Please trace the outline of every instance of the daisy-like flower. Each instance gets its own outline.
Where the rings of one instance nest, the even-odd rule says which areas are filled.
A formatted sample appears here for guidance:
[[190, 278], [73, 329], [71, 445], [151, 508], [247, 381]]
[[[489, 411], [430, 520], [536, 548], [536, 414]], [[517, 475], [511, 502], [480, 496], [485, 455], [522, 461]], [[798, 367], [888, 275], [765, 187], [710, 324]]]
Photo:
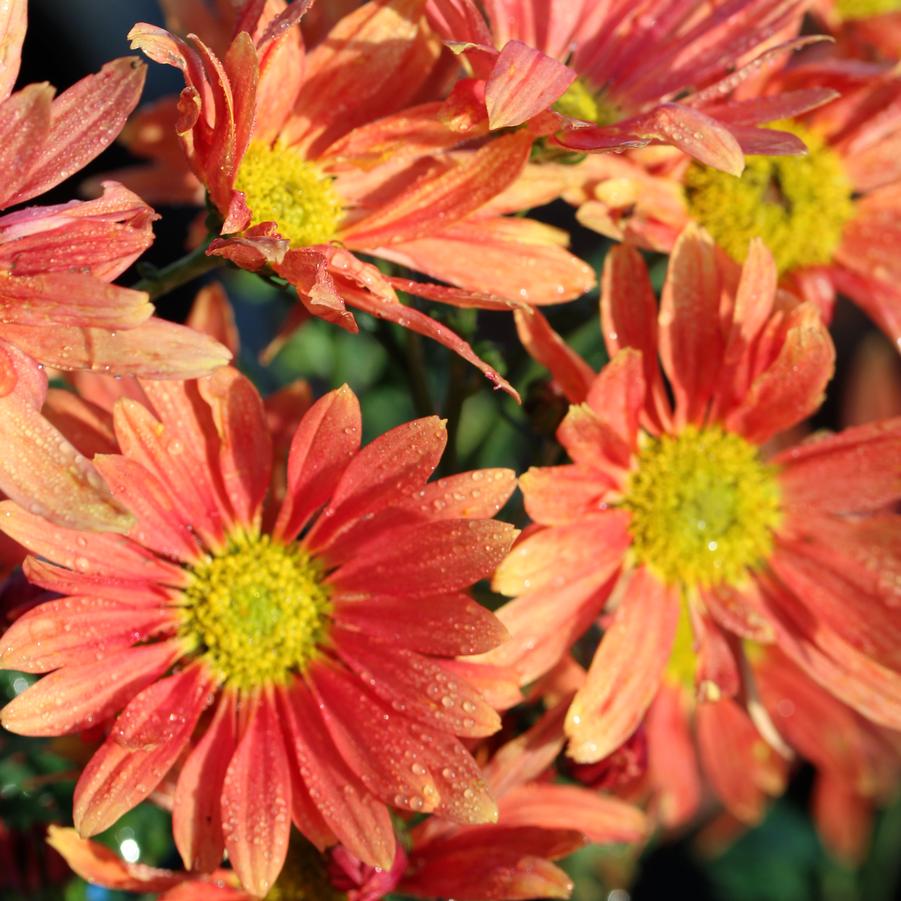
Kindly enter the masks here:
[[897, 251], [901, 235], [901, 77], [866, 65], [849, 70], [841, 65], [813, 65], [784, 73], [782, 79], [802, 92], [824, 78], [845, 79], [846, 94], [840, 99], [781, 127], [792, 131], [808, 145], [808, 156], [754, 156], [740, 178], [700, 165], [679, 154], [661, 160], [638, 156], [628, 159], [591, 161], [595, 170], [567, 196], [580, 207], [578, 217], [586, 225], [619, 240], [626, 239], [652, 249], [668, 252], [687, 222], [700, 223], [735, 260], [744, 261], [752, 238], [761, 238], [772, 251], [784, 288], [815, 302], [828, 317], [838, 292], [849, 297], [869, 315], [897, 345], [901, 340], [901, 265]]
[[[385, 870], [367, 866], [340, 844], [324, 860], [307, 841], [293, 841], [285, 869], [268, 897], [275, 899], [314, 898], [318, 901], [376, 901], [394, 891], [420, 898], [457, 897], [478, 901], [524, 901], [535, 898], [569, 898], [573, 881], [553, 862], [590, 842], [638, 842], [647, 836], [647, 820], [641, 811], [626, 802], [571, 785], [557, 785], [543, 779], [563, 746], [562, 721], [566, 705], [557, 705], [525, 733], [502, 745], [485, 766], [484, 777], [499, 799], [499, 823], [465, 827], [439, 818], [430, 818], [412, 830], [408, 850], [398, 845], [394, 865]], [[247, 901], [252, 897], [235, 884], [234, 873], [224, 869], [209, 875], [171, 872], [124, 862], [103, 845], [80, 838], [74, 830], [50, 827], [49, 842], [82, 878], [113, 889], [163, 892], [160, 898]]]
[[793, 135], [760, 129], [758, 124], [811, 108], [835, 95], [827, 90], [734, 102], [731, 97], [736, 87], [786, 52], [812, 40], [796, 38], [805, 3], [794, 0], [732, 0], [712, 5], [704, 0], [676, 3], [665, 0], [618, 0], [600, 5], [586, 0], [483, 2], [487, 24], [475, 0], [428, 0], [434, 27], [465, 55], [484, 86], [484, 101], [492, 128], [510, 127], [543, 116], [545, 132], [554, 133], [554, 142], [575, 151], [610, 151], [656, 144], [671, 144], [703, 163], [737, 175], [744, 170], [744, 153], [804, 153], [804, 147]]
[[832, 371], [834, 350], [816, 308], [777, 291], [774, 259], [758, 240], [741, 270], [697, 230], [688, 230], [674, 247], [659, 312], [641, 256], [630, 247], [614, 248], [605, 265], [601, 311], [605, 341], [613, 359], [597, 378], [536, 315], [519, 317], [525, 341], [575, 402], [557, 432], [573, 463], [559, 467], [533, 468], [520, 479], [527, 511], [538, 527], [516, 546], [494, 575], [495, 589], [517, 597], [498, 612], [514, 638], [487, 658], [517, 666], [525, 683], [552, 667], [607, 606], [614, 612], [568, 715], [569, 754], [579, 762], [594, 762], [612, 752], [634, 731], [657, 692], [680, 628], [691, 628], [695, 676], [701, 698], [733, 697], [739, 692], [741, 657], [735, 635], [775, 644], [824, 688], [875, 722], [896, 728], [901, 724], [901, 702], [896, 605], [899, 581], [898, 517], [889, 511], [901, 492], [901, 421], [895, 419], [816, 438], [765, 459], [759, 446], [818, 409]]
[[[484, 121], [468, 122], [453, 99], [446, 105], [436, 100], [403, 109], [411, 101], [432, 96], [442, 64], [440, 42], [428, 31], [422, 12], [425, 0], [381, 0], [365, 4], [339, 20], [322, 42], [303, 58], [296, 21], [309, 4], [295, 2], [268, 23], [249, 21], [254, 5], [258, 21], [261, 4], [248, 4], [222, 60], [195, 35], [185, 41], [157, 27], [140, 23], [131, 31], [131, 42], [155, 60], [180, 67], [186, 79], [175, 122], [189, 165], [223, 219], [221, 237], [208, 250], [252, 271], [266, 270], [292, 284], [307, 312], [356, 331], [357, 326], [347, 304], [431, 337], [463, 356], [504, 389], [513, 390], [455, 334], [397, 299], [396, 288], [456, 305], [509, 310], [511, 305], [557, 303], [579, 296], [595, 283], [591, 268], [564, 250], [565, 235], [529, 219], [507, 217], [509, 197], [498, 198], [512, 184], [528, 159], [533, 136], [525, 131], [494, 137]], [[454, 287], [390, 278], [355, 255], [361, 252], [407, 266]]]
[[497, 811], [478, 769], [458, 738], [488, 735], [500, 725], [497, 715], [466, 678], [473, 665], [455, 663], [454, 656], [489, 650], [506, 636], [502, 625], [464, 591], [490, 573], [509, 548], [515, 529], [492, 519], [515, 485], [509, 470], [475, 471], [426, 484], [447, 440], [441, 422], [433, 417], [400, 426], [360, 450], [360, 413], [356, 398], [347, 387], [329, 393], [310, 408], [293, 436], [283, 503], [264, 510], [273, 454], [260, 398], [247, 379], [225, 367], [199, 382], [142, 382], [143, 400], [118, 400], [113, 417], [120, 453], [94, 456], [96, 466], [136, 523], [126, 537], [57, 528], [8, 501], [0, 506], [3, 529], [35, 554], [24, 563], [30, 580], [65, 596], [23, 615], [3, 636], [2, 666], [48, 675], [8, 704], [0, 717], [5, 728], [24, 735], [61, 735], [116, 719], [76, 785], [74, 823], [84, 836], [100, 832], [149, 795], [180, 760], [172, 812], [176, 843], [188, 868], [211, 871], [226, 851], [245, 889], [262, 896], [274, 883], [285, 859], [292, 820], [319, 849], [338, 841], [365, 863], [390, 869], [395, 853], [389, 806], [471, 822], [492, 821]]

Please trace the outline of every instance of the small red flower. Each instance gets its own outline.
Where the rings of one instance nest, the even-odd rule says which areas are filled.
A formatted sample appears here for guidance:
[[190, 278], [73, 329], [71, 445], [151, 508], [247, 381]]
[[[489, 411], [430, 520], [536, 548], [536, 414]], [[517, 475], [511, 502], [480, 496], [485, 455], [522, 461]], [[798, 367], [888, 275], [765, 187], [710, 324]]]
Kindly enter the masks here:
[[319, 849], [338, 841], [364, 863], [389, 869], [394, 858], [394, 834], [387, 806], [469, 822], [491, 821], [497, 811], [477, 767], [457, 736], [487, 736], [500, 722], [453, 657], [488, 650], [505, 637], [503, 626], [465, 593], [470, 585], [489, 574], [511, 545], [513, 527], [491, 520], [514, 486], [509, 470], [480, 470], [426, 484], [445, 447], [445, 430], [435, 417], [400, 426], [360, 450], [359, 403], [347, 387], [328, 394], [310, 408], [293, 436], [282, 504], [267, 509], [272, 453], [261, 400], [249, 382], [232, 369], [222, 369], [197, 383], [142, 382], [140, 397], [118, 400], [112, 417], [120, 453], [96, 455], [95, 462], [115, 497], [135, 518], [127, 537], [57, 528], [8, 501], [0, 505], [2, 527], [36, 555], [24, 563], [31, 580], [65, 596], [25, 614], [3, 635], [3, 666], [49, 675], [13, 700], [1, 713], [4, 727], [24, 735], [60, 735], [117, 718], [75, 789], [74, 822], [84, 836], [100, 832], [150, 794], [180, 760], [172, 814], [176, 843], [188, 867], [211, 871], [226, 851], [244, 887], [264, 895], [283, 868], [292, 821]]

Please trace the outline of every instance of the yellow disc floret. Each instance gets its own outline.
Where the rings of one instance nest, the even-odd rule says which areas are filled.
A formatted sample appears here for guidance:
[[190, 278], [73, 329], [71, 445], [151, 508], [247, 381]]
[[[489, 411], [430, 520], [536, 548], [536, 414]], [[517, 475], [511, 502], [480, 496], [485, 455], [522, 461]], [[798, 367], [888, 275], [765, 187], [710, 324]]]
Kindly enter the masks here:
[[715, 426], [701, 429], [689, 425], [678, 435], [647, 439], [628, 482], [623, 505], [633, 513], [630, 526], [633, 556], [668, 584], [689, 587], [742, 583], [748, 571], [758, 567], [770, 556], [773, 532], [780, 522], [780, 494], [774, 469], [761, 461], [755, 447], [741, 437]]
[[577, 78], [554, 104], [554, 109], [563, 115], [604, 126], [612, 124], [620, 120], [623, 116], [621, 110], [607, 99], [603, 92], [594, 92], [583, 79]]
[[199, 654], [216, 677], [234, 689], [249, 690], [272, 684], [285, 684], [293, 673], [302, 672], [317, 652], [325, 636], [331, 609], [328, 588], [323, 582], [322, 566], [297, 545], [283, 545], [266, 536], [235, 536], [221, 553], [205, 558], [194, 566], [180, 602], [180, 635], [192, 653]]
[[901, 0], [837, 0], [836, 10], [841, 18], [845, 20], [864, 19], [897, 11], [901, 11]]
[[737, 177], [694, 162], [688, 169], [685, 178], [686, 198], [691, 215], [707, 229], [718, 244], [735, 260], [741, 262], [745, 259], [751, 239], [760, 237], [773, 254], [779, 272], [783, 273], [800, 267], [830, 263], [840, 243], [844, 226], [853, 217], [852, 187], [839, 157], [814, 133], [795, 124], [780, 124], [779, 129], [793, 132], [805, 142], [810, 152], [804, 156], [750, 156], [742, 176]]
[[236, 177], [235, 187], [244, 193], [254, 224], [270, 221], [276, 222], [280, 234], [295, 248], [330, 242], [336, 238], [343, 216], [342, 203], [331, 178], [315, 164], [304, 159], [301, 154], [292, 148], [280, 145], [271, 146], [264, 141], [252, 141], [248, 147]]

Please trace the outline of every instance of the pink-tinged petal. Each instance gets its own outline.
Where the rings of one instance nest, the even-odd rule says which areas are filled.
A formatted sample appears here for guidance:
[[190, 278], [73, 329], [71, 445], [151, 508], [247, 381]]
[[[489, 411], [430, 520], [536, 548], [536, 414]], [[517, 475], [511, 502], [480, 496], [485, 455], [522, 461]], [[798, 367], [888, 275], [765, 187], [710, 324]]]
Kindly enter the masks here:
[[838, 698], [871, 720], [892, 729], [901, 729], [901, 675], [871, 659], [845, 640], [841, 635], [814, 618], [794, 595], [772, 580], [768, 580], [762, 596], [771, 620], [777, 645], [794, 663]]
[[147, 798], [165, 776], [181, 755], [208, 700], [208, 691], [200, 691], [183, 700], [177, 711], [174, 707], [165, 712], [175, 714], [173, 729], [165, 741], [145, 750], [129, 750], [110, 737], [94, 755], [84, 770], [76, 786], [73, 804], [73, 820], [80, 834], [87, 837], [101, 832], [117, 821], [122, 815]]
[[[401, 425], [381, 435], [356, 454], [348, 465], [342, 466], [343, 470], [331, 492], [331, 499], [307, 539], [312, 547], [325, 547], [341, 528], [366, 515], [388, 506], [405, 501], [423, 486], [438, 464], [446, 443], [446, 430], [438, 417], [428, 417]], [[354, 426], [349, 419], [346, 426]]]
[[106, 411], [70, 391], [62, 389], [50, 389], [47, 394], [47, 400], [42, 411], [44, 417], [72, 442], [72, 443], [85, 457], [92, 458], [99, 453], [115, 453], [118, 449], [112, 427], [112, 419]]
[[208, 255], [221, 257], [248, 271], [256, 272], [267, 266], [276, 266], [284, 260], [289, 251], [289, 242], [278, 236], [271, 223], [257, 226], [247, 230], [244, 234], [214, 239], [206, 250]]
[[111, 600], [138, 607], [165, 605], [172, 600], [172, 591], [151, 581], [118, 577], [103, 573], [93, 573], [87, 574], [57, 566], [34, 557], [27, 557], [23, 564], [23, 571], [31, 583], [60, 594], [77, 595]]
[[493, 43], [492, 32], [488, 27], [480, 10], [473, 0], [429, 0], [426, 11], [430, 25], [446, 39], [465, 43], [490, 45]]
[[840, 634], [851, 644], [869, 656], [894, 669], [901, 669], [901, 621], [896, 610], [882, 603], [878, 594], [865, 592], [860, 585], [844, 577], [839, 556], [843, 549], [835, 549], [827, 544], [816, 548], [814, 554], [807, 551], [807, 541], [802, 540], [793, 547], [789, 544], [778, 546], [769, 561], [769, 566], [787, 588], [804, 601], [805, 606], [828, 627]]
[[724, 345], [719, 315], [723, 283], [713, 242], [696, 228], [689, 226], [678, 239], [671, 256], [662, 295], [659, 316], [660, 356], [673, 388], [677, 424], [696, 423], [702, 419], [719, 376]]
[[185, 729], [185, 717], [196, 719], [209, 702], [216, 684], [199, 662], [153, 683], [133, 698], [118, 717], [110, 733], [110, 738], [126, 749], [136, 751], [148, 751], [171, 742]]
[[653, 810], [664, 826], [671, 828], [679, 826], [691, 820], [699, 809], [702, 798], [702, 786], [697, 764], [697, 755], [693, 735], [689, 725], [689, 712], [694, 706], [694, 701], [679, 685], [672, 685], [663, 681], [648, 711], [645, 721], [647, 735], [649, 780], [654, 789]]
[[210, 872], [221, 863], [225, 848], [220, 799], [226, 772], [237, 744], [236, 715], [233, 697], [226, 693], [220, 700], [212, 719], [202, 738], [196, 743], [181, 769], [176, 786], [173, 806], [172, 821], [174, 840], [187, 869]]
[[138, 376], [150, 379], [183, 379], [198, 378], [229, 362], [231, 355], [228, 350], [212, 339], [187, 327], [152, 317], [135, 328], [115, 331], [91, 328], [6, 325], [2, 327], [3, 337], [46, 365], [65, 370], [84, 369], [121, 376]]
[[0, 442], [5, 449], [0, 456], [0, 487], [9, 497], [46, 517], [49, 521], [76, 528], [124, 531], [131, 525], [131, 518], [110, 495], [95, 469], [40, 413], [47, 386], [46, 374], [34, 362], [15, 348], [0, 341]]
[[677, 594], [662, 584], [643, 567], [633, 572], [589, 670], [585, 685], [578, 691], [567, 714], [566, 731], [570, 739], [568, 754], [579, 763], [590, 763], [599, 760], [616, 750], [634, 731], [657, 692], [672, 646], [680, 610]]
[[47, 843], [58, 852], [77, 875], [91, 883], [115, 890], [141, 892], [162, 892], [179, 884], [184, 878], [184, 874], [155, 868], [140, 864], [127, 863], [106, 846], [80, 837], [75, 829], [49, 825]]
[[520, 684], [527, 684], [556, 666], [568, 653], [572, 645], [596, 620], [615, 583], [615, 577], [622, 562], [621, 552], [607, 555], [607, 548], [603, 548], [595, 569], [581, 579], [567, 582], [559, 587], [547, 587], [522, 595], [497, 610], [498, 617], [511, 634], [511, 638], [493, 651], [474, 659], [494, 665], [513, 668], [518, 672]]
[[773, 461], [781, 467], [780, 482], [787, 508], [801, 517], [805, 512], [840, 513], [866, 512], [885, 507], [901, 497], [901, 473], [897, 464], [901, 456], [901, 417], [852, 428], [833, 436], [816, 437], [781, 453]]
[[346, 385], [323, 396], [305, 414], [294, 434], [289, 452], [286, 494], [274, 531], [277, 536], [291, 540], [298, 534], [315, 511], [330, 499], [335, 488], [360, 446], [361, 418], [359, 403], [351, 389]]
[[538, 310], [518, 311], [514, 314], [518, 334], [521, 342], [532, 357], [549, 371], [562, 392], [571, 403], [582, 403], [587, 397], [588, 391], [595, 375], [590, 366], [568, 346], [561, 336], [554, 331], [545, 317]]
[[89, 201], [77, 201], [51, 206], [34, 206], [0, 217], [0, 266], [19, 276], [34, 276], [52, 272], [83, 272], [110, 283], [129, 267], [153, 241], [152, 223], [157, 217], [153, 210], [138, 196], [115, 182], [102, 181], [102, 196]]
[[639, 252], [633, 246], [615, 246], [606, 257], [602, 276], [601, 308], [602, 329], [607, 350], [612, 358], [621, 348], [633, 348], [641, 352], [644, 368], [644, 379], [650, 393], [648, 412], [654, 426], [659, 427], [668, 421], [670, 416], [669, 407], [657, 360], [658, 348], [657, 303], [645, 263]]
[[270, 483], [273, 458], [272, 443], [266, 424], [262, 399], [250, 380], [233, 368], [222, 368], [198, 383], [199, 392], [210, 406], [219, 436], [219, 466], [225, 491], [230, 501], [235, 521], [249, 524], [257, 520]]
[[30, 276], [7, 276], [0, 279], [0, 315], [4, 323], [49, 328], [57, 326], [75, 326], [111, 329], [130, 329], [146, 321], [154, 311], [146, 293], [109, 284], [91, 275], [72, 271]]
[[[31, 165], [39, 153], [50, 127], [51, 105], [54, 93], [53, 88], [47, 84], [33, 84], [27, 86], [0, 104], [0, 174], [2, 174], [4, 187], [0, 191], [0, 207], [5, 208], [28, 177]], [[0, 70], [0, 81], [4, 76]]]
[[136, 644], [146, 642], [149, 638], [174, 627], [172, 614], [164, 608], [137, 609], [133, 606], [99, 598], [69, 597], [46, 602], [21, 616], [3, 633], [0, 660], [4, 668], [33, 673], [43, 673], [65, 666], [82, 664], [91, 657], [98, 660]]
[[594, 270], [567, 249], [569, 235], [556, 228], [527, 218], [495, 216], [486, 217], [480, 210], [477, 218], [473, 217], [429, 230], [429, 234], [414, 240], [388, 243], [374, 251], [378, 256], [462, 288], [502, 298], [512, 304], [553, 305], [578, 297], [594, 288], [596, 281]]
[[423, 593], [441, 593], [465, 589], [481, 579], [487, 578], [508, 551], [518, 531], [510, 524], [492, 520], [438, 520], [389, 530], [378, 540], [371, 542], [328, 579], [340, 591], [405, 595]]
[[37, 735], [54, 735], [67, 734], [100, 724], [120, 710], [132, 697], [157, 678], [181, 655], [181, 649], [174, 640], [124, 650], [98, 661], [67, 666], [45, 677], [13, 700], [4, 708], [0, 717], [3, 727], [18, 734]]
[[573, 128], [560, 134], [557, 139], [562, 145], [571, 149], [587, 151], [613, 148], [617, 146], [634, 146], [635, 139], [644, 143], [651, 142], [672, 145], [702, 163], [735, 176], [740, 176], [744, 169], [744, 155], [738, 142], [727, 126], [696, 109], [675, 103], [663, 103], [649, 113], [619, 122], [614, 127], [594, 126]]
[[712, 616], [694, 604], [690, 604], [689, 612], [696, 656], [696, 670], [695, 675], [698, 698], [707, 701], [714, 701], [723, 696], [734, 696], [740, 691], [741, 681], [733, 643]]
[[840, 96], [838, 92], [826, 87], [812, 87], [765, 96], [752, 97], [741, 101], [730, 100], [721, 105], [713, 106], [705, 106], [705, 112], [727, 125], [755, 125], [761, 123], [771, 123], [777, 120], [795, 118], [801, 114], [824, 104]]
[[522, 693], [519, 687], [518, 675], [512, 667], [492, 665], [480, 662], [479, 658], [455, 658], [442, 660], [443, 668], [467, 682], [476, 689], [486, 702], [497, 710], [505, 710], [514, 706], [522, 700]]
[[0, 505], [0, 524], [5, 532], [33, 553], [80, 573], [145, 580], [178, 586], [184, 584], [184, 572], [178, 567], [157, 557], [137, 543], [120, 535], [104, 533], [94, 533], [52, 525], [40, 516], [29, 513], [9, 501], [3, 501]]
[[564, 64], [518, 40], [510, 40], [503, 48], [497, 59], [486, 85], [486, 103], [490, 128], [495, 129], [520, 125], [552, 106], [575, 80], [578, 74]]
[[773, 631], [761, 600], [759, 587], [753, 580], [739, 589], [726, 585], [706, 589], [702, 594], [704, 605], [716, 622], [726, 630], [743, 638], [766, 644], [771, 643], [773, 639]]
[[413, 852], [410, 866], [399, 888], [420, 897], [466, 898], [472, 901], [525, 901], [536, 898], [569, 898], [573, 887], [569, 877], [549, 861], [574, 852], [584, 843], [584, 836], [573, 830], [547, 830], [531, 826], [485, 826], [457, 831], [432, 841]]
[[329, 257], [319, 249], [314, 248], [289, 250], [283, 260], [272, 264], [273, 270], [295, 288], [304, 307], [310, 314], [339, 326], [354, 334], [359, 330], [352, 313], [347, 310], [343, 296], [329, 268]]
[[366, 779], [376, 794], [385, 802], [395, 807], [416, 812], [430, 813], [440, 808], [441, 798], [428, 769], [428, 752], [410, 719], [400, 714], [365, 690], [358, 679], [343, 667], [327, 664], [314, 667], [310, 674], [320, 703], [320, 710], [338, 750], [354, 771]]
[[857, 866], [864, 860], [869, 847], [875, 814], [872, 801], [865, 797], [838, 775], [827, 770], [817, 773], [813, 795], [813, 815], [819, 835], [830, 852], [851, 866]]
[[593, 381], [588, 394], [586, 402], [605, 423], [612, 428], [626, 450], [624, 455], [614, 461], [624, 467], [637, 448], [639, 420], [645, 405], [646, 386], [643, 374], [643, 358], [641, 352], [628, 348], [618, 352]]
[[19, 203], [45, 192], [84, 167], [115, 140], [139, 100], [146, 73], [145, 67], [134, 57], [118, 59], [106, 64], [98, 73], [86, 77], [65, 91], [52, 102], [50, 132], [32, 162], [27, 181], [6, 203]]
[[602, 472], [578, 465], [563, 465], [552, 467], [532, 467], [520, 477], [520, 487], [523, 494], [526, 511], [532, 520], [543, 525], [562, 525], [581, 519], [601, 509], [602, 499], [614, 485], [613, 480], [606, 477]]
[[303, 775], [303, 781], [327, 825], [350, 853], [369, 865], [390, 869], [395, 856], [395, 838], [387, 808], [369, 794], [348, 767], [332, 742], [316, 705], [305, 686], [297, 685], [291, 690], [278, 690], [279, 711], [291, 762]]
[[570, 458], [578, 465], [593, 469], [615, 481], [616, 486], [621, 486], [625, 478], [630, 455], [630, 446], [617, 433], [614, 428], [603, 419], [586, 403], [571, 406], [557, 430], [557, 439], [566, 450]]
[[724, 698], [717, 701], [699, 703], [696, 710], [696, 726], [701, 757], [705, 771], [719, 797], [734, 816], [746, 823], [752, 824], [758, 822], [764, 814], [767, 797], [779, 794], [785, 786], [786, 764], [759, 734], [743, 709], [732, 698]]
[[720, 376], [715, 391], [712, 415], [725, 415], [736, 405], [743, 403], [753, 376], [751, 348], [755, 339], [764, 327], [772, 312], [777, 289], [778, 275], [772, 255], [760, 239], [754, 238], [750, 244], [747, 258], [742, 267], [741, 275], [735, 297], [730, 331], [727, 335]]
[[232, 865], [244, 887], [255, 895], [264, 896], [273, 885], [286, 859], [290, 833], [290, 775], [288, 758], [273, 695], [268, 693], [258, 698], [249, 716], [249, 721], [225, 774], [222, 795], [222, 817], [226, 848]]
[[217, 281], [203, 287], [196, 296], [186, 323], [187, 326], [212, 338], [227, 349], [233, 356], [237, 355], [239, 348], [239, 336], [230, 302], [223, 286]]
[[94, 460], [95, 465], [113, 494], [130, 512], [135, 518], [135, 524], [129, 532], [130, 537], [143, 546], [161, 555], [187, 563], [193, 562], [202, 554], [190, 524], [174, 508], [169, 493], [156, 477], [138, 462], [119, 455], [97, 455]]
[[303, 86], [297, 98], [293, 114], [282, 131], [283, 139], [309, 153], [319, 153], [333, 141], [353, 128], [407, 105], [417, 92], [418, 84], [427, 71], [423, 67], [423, 53], [430, 39], [420, 25], [425, 0], [384, 0], [378, 3], [366, 4], [339, 20], [322, 42], [307, 56]]
[[450, 519], [454, 518], [485, 519], [495, 516], [506, 503], [516, 486], [516, 477], [513, 470], [496, 468], [477, 470], [458, 474], [429, 483], [412, 499], [402, 506], [421, 512], [431, 518]]
[[550, 829], [573, 829], [585, 835], [590, 841], [601, 844], [642, 842], [650, 832], [647, 816], [638, 808], [620, 799], [591, 791], [577, 786], [537, 782], [512, 788], [500, 801], [500, 821], [505, 826], [522, 826], [535, 825]]
[[379, 294], [366, 290], [347, 288], [344, 293], [350, 303], [379, 319], [386, 320], [436, 341], [479, 369], [496, 388], [503, 390], [519, 402], [519, 395], [507, 381], [495, 370], [477, 356], [470, 345], [454, 333], [430, 317], [409, 306], [401, 303], [395, 298], [386, 298]]
[[10, 95], [19, 73], [22, 47], [27, 26], [27, 0], [11, 0], [0, 7], [0, 100], [6, 99]]
[[428, 236], [437, 228], [441, 228], [472, 213], [514, 182], [527, 160], [533, 138], [526, 132], [518, 131], [490, 140], [477, 150], [464, 153], [455, 165], [414, 177], [409, 185], [386, 199], [382, 206], [343, 229], [340, 237], [353, 249], [372, 249], [397, 242], [411, 241]]
[[115, 428], [122, 452], [153, 474], [168, 494], [170, 503], [181, 521], [190, 523], [204, 542], [216, 546], [225, 528], [225, 519], [217, 489], [211, 481], [204, 443], [198, 443], [187, 429], [188, 423], [176, 421], [163, 424], [143, 406], [128, 398], [118, 402], [114, 411]]
[[761, 443], [802, 420], [816, 410], [822, 402], [826, 385], [833, 375], [835, 350], [827, 329], [818, 312], [811, 304], [804, 303], [789, 312], [787, 319], [785, 338], [778, 355], [772, 364], [754, 379], [740, 407], [736, 408], [726, 419], [727, 428], [737, 432], [753, 443]]
[[[624, 511], [613, 510], [597, 513], [579, 521], [540, 530], [526, 537], [516, 545], [494, 572], [492, 587], [495, 591], [511, 596], [561, 584], [561, 573], [567, 581], [578, 579], [599, 568], [603, 568], [607, 558], [618, 558], [625, 552], [629, 542], [627, 530], [630, 515]], [[601, 547], [604, 555], [598, 557]]]
[[257, 51], [250, 35], [245, 32], [239, 31], [228, 48], [223, 63], [224, 71], [232, 92], [235, 136], [234, 137], [234, 166], [237, 167], [245, 152], [254, 129], [255, 117], [264, 114], [256, 105], [259, 76], [259, 65]]
[[508, 632], [492, 613], [465, 594], [431, 594], [426, 598], [401, 598], [389, 596], [370, 598], [365, 601], [335, 601], [335, 619], [343, 625], [359, 631], [387, 644], [404, 647], [422, 654], [451, 657], [486, 652], [500, 644], [508, 637]]
[[369, 637], [336, 627], [331, 634], [338, 654], [349, 668], [370, 684], [372, 691], [390, 705], [400, 705], [407, 716], [440, 731], [473, 737], [491, 735], [500, 728], [500, 718], [466, 682], [449, 677], [438, 662], [404, 649], [383, 645]]

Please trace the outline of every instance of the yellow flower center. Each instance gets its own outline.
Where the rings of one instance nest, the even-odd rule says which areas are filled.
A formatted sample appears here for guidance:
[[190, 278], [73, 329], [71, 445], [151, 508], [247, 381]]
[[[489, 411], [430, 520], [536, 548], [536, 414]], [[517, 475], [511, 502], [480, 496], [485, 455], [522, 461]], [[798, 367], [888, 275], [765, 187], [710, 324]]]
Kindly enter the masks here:
[[901, 0], [837, 0], [836, 9], [840, 17], [845, 20], [863, 19], [901, 10]]
[[342, 203], [331, 178], [314, 163], [307, 161], [293, 148], [254, 140], [250, 143], [237, 173], [235, 187], [244, 193], [254, 225], [269, 221], [275, 222], [281, 235], [295, 248], [330, 242], [336, 238], [343, 216]]
[[772, 549], [772, 533], [781, 520], [780, 494], [774, 469], [761, 462], [755, 447], [741, 437], [715, 426], [701, 429], [690, 425], [678, 435], [649, 440], [640, 452], [626, 488], [624, 506], [633, 513], [630, 527], [633, 556], [667, 584], [689, 587], [741, 583], [749, 570], [762, 565]]
[[286, 683], [294, 672], [302, 672], [315, 655], [325, 636], [331, 609], [328, 588], [323, 582], [322, 566], [297, 545], [281, 545], [267, 536], [239, 536], [233, 537], [223, 552], [203, 559], [192, 568], [188, 587], [183, 591], [180, 603], [180, 635], [192, 653], [199, 653], [215, 676], [232, 688], [249, 690], [268, 685]]
[[701, 223], [732, 258], [740, 262], [746, 257], [750, 240], [756, 237], [762, 238], [773, 254], [780, 274], [804, 266], [829, 263], [840, 243], [844, 226], [853, 216], [852, 187], [838, 155], [825, 145], [822, 138], [797, 124], [779, 124], [778, 128], [793, 132], [806, 143], [809, 153], [805, 156], [751, 156], [740, 178], [693, 162], [685, 176], [686, 197], [691, 215]]
[[596, 93], [589, 88], [583, 79], [577, 78], [553, 106], [556, 111], [572, 118], [595, 123], [602, 126], [612, 124], [620, 120], [623, 115], [621, 110], [604, 96], [604, 92]]

